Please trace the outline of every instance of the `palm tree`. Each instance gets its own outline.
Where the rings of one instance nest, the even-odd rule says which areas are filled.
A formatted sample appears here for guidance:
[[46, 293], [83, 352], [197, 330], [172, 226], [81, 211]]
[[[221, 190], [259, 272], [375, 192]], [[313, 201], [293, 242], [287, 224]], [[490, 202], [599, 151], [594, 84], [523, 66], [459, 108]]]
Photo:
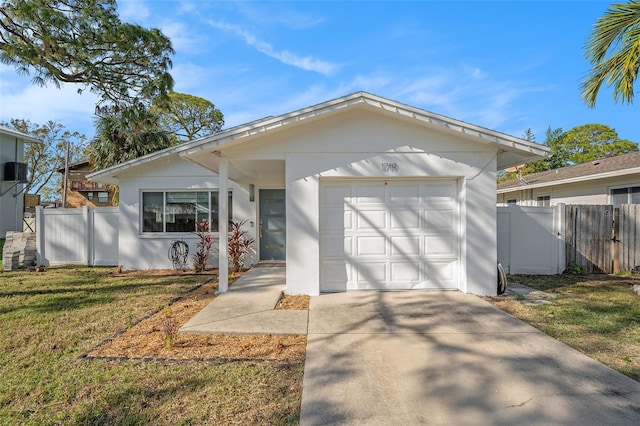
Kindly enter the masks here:
[[585, 45], [585, 56], [593, 66], [581, 84], [582, 98], [589, 107], [594, 107], [598, 93], [603, 83], [608, 86], [613, 86], [613, 97], [616, 102], [620, 101], [631, 104], [634, 96], [633, 88], [640, 66], [640, 4], [637, 0], [633, 0], [628, 3], [619, 3], [611, 5], [603, 16], [598, 19], [588, 40]]
[[143, 106], [139, 105], [138, 107], [131, 107], [121, 110], [114, 107], [103, 109], [97, 117], [96, 122], [96, 134], [88, 147], [89, 158], [96, 169], [106, 168], [171, 146], [171, 141], [166, 132], [160, 127], [157, 116], [153, 114]]

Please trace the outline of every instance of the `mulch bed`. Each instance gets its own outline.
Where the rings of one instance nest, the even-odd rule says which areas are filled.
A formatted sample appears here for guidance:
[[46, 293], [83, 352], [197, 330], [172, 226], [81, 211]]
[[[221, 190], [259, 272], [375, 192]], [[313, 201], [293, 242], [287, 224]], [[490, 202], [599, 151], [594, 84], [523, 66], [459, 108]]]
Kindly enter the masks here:
[[[246, 335], [242, 336], [222, 335], [201, 335], [178, 333], [178, 329], [214, 299], [214, 294], [217, 288], [217, 282], [202, 285], [170, 304], [118, 334], [88, 352], [85, 357], [90, 358], [180, 360], [288, 360], [304, 360], [306, 351], [306, 336]], [[308, 309], [309, 296], [284, 296], [277, 304], [277, 309]], [[168, 340], [170, 335], [174, 336], [169, 344]]]

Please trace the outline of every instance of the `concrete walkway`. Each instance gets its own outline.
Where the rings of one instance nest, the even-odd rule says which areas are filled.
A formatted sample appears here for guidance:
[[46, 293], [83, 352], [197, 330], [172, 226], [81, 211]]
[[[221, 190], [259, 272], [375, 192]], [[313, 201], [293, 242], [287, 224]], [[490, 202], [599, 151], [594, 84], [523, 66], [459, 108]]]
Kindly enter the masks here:
[[227, 293], [218, 295], [215, 299], [181, 328], [180, 332], [192, 333], [219, 334], [293, 334], [302, 335], [307, 333], [308, 311], [273, 310], [284, 288], [285, 278], [285, 267], [255, 267], [247, 272], [232, 285]]
[[311, 299], [301, 413], [301, 425], [382, 425], [449, 424], [494, 425], [498, 424], [555, 425], [623, 425], [640, 424], [640, 384], [544, 334], [477, 297], [456, 292], [359, 292], [322, 295]]
[[310, 311], [273, 311], [285, 283], [285, 267], [258, 267], [251, 270], [181, 328], [182, 332], [237, 334], [308, 334], [301, 412], [301, 425], [487, 424], [622, 425], [640, 424], [640, 384], [544, 334], [477, 297], [453, 291], [360, 292], [328, 294], [311, 298]]

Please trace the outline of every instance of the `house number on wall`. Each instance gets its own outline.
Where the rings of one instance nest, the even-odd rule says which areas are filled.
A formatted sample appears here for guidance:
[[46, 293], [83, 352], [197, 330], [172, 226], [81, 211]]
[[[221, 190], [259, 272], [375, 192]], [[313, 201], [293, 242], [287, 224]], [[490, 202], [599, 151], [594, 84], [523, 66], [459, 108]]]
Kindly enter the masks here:
[[399, 168], [399, 165], [396, 163], [388, 163], [384, 162], [386, 163], [381, 163], [381, 166], [382, 172], [391, 172], [395, 173], [398, 172]]

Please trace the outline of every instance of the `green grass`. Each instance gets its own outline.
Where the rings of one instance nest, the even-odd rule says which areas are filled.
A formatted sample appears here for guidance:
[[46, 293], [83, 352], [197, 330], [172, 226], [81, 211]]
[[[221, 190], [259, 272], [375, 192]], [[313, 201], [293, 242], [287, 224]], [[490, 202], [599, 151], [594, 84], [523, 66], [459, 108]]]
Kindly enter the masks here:
[[303, 363], [238, 362], [217, 365], [197, 362], [171, 364], [156, 362], [89, 360], [79, 358], [83, 353], [114, 333], [126, 327], [134, 320], [164, 305], [171, 299], [184, 293], [202, 280], [202, 276], [133, 276], [121, 277], [113, 276], [114, 268], [52, 268], [43, 273], [19, 271], [0, 273], [0, 424], [52, 425], [149, 424], [294, 424], [298, 422], [303, 368]]
[[636, 277], [624, 277], [609, 275], [595, 275], [583, 276], [563, 275], [561, 276], [510, 276], [509, 280], [557, 295], [557, 299], [553, 300], [551, 305], [527, 306], [519, 303], [516, 297], [510, 296], [503, 302], [495, 302], [499, 307], [536, 327], [542, 331], [640, 382], [640, 298], [632, 290], [633, 284], [640, 284], [640, 279]]

